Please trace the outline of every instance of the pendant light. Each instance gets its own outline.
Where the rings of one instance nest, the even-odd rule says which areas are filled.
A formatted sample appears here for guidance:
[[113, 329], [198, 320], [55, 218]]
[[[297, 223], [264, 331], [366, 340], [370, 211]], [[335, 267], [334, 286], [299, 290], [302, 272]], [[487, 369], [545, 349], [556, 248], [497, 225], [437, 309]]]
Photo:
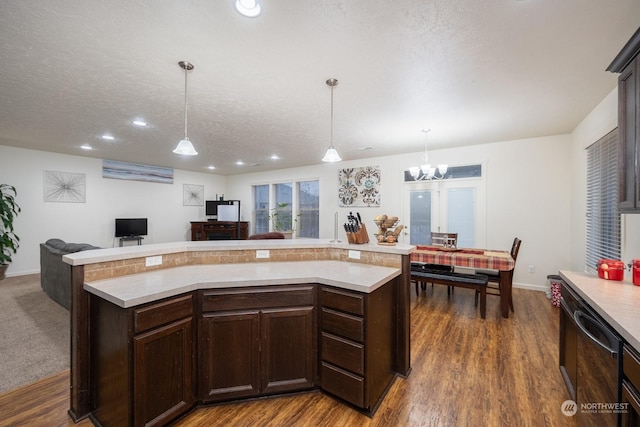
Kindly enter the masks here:
[[326, 153], [322, 159], [323, 162], [338, 162], [342, 160], [337, 151], [333, 145], [333, 89], [338, 83], [337, 79], [332, 78], [328, 80], [327, 79], [326, 83], [331, 89], [331, 133], [330, 146], [326, 152]]
[[180, 140], [177, 146], [173, 151], [174, 153], [184, 155], [196, 155], [198, 154], [188, 137], [187, 130], [187, 72], [194, 68], [193, 64], [186, 61], [181, 61], [177, 64], [184, 70], [185, 76], [185, 90], [184, 113], [184, 132], [185, 134], [184, 139]]

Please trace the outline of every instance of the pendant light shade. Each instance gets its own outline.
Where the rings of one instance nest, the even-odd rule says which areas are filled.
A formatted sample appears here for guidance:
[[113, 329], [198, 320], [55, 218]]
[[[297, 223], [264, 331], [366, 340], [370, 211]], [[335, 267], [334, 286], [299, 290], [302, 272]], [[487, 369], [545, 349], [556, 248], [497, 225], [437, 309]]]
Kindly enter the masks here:
[[173, 151], [174, 153], [184, 155], [196, 155], [198, 154], [188, 137], [187, 127], [187, 120], [188, 116], [187, 111], [187, 72], [195, 67], [192, 64], [186, 61], [181, 61], [177, 64], [184, 70], [185, 76], [185, 89], [184, 112], [184, 132], [185, 134], [184, 139], [181, 140]]
[[338, 162], [342, 160], [337, 151], [333, 145], [333, 89], [338, 83], [338, 79], [331, 78], [325, 82], [331, 89], [331, 125], [330, 146], [322, 159], [323, 162]]

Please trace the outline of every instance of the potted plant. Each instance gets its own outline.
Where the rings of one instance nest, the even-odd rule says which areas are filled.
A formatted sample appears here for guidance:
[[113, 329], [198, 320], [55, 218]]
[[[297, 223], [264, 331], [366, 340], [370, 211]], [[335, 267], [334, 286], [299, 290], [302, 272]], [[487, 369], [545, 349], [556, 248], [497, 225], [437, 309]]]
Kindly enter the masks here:
[[15, 187], [7, 184], [0, 184], [0, 275], [0, 280], [5, 279], [5, 273], [9, 264], [12, 260], [11, 255], [16, 253], [19, 246], [19, 237], [14, 233], [13, 220], [21, 210], [15, 200], [17, 194]]
[[276, 207], [272, 209], [272, 212], [269, 216], [270, 221], [271, 219], [273, 231], [277, 231], [284, 234], [286, 238], [291, 238], [295, 230], [295, 226], [297, 223], [297, 216], [293, 219], [291, 208], [287, 209], [290, 204], [288, 203], [277, 203]]

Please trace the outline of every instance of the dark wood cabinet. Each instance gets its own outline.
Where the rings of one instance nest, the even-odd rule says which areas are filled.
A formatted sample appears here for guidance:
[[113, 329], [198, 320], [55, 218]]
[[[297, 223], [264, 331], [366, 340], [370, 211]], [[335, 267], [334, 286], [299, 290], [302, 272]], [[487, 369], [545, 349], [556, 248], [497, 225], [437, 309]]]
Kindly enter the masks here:
[[618, 119], [619, 137], [621, 145], [619, 164], [620, 175], [619, 182], [619, 208], [621, 212], [630, 213], [640, 212], [640, 55], [640, 28], [616, 57], [606, 70], [619, 73], [618, 82]]
[[572, 400], [576, 401], [577, 371], [577, 341], [578, 331], [577, 326], [573, 317], [573, 312], [578, 308], [578, 298], [566, 284], [562, 284], [561, 289], [561, 304], [559, 316], [559, 368]]
[[134, 337], [133, 347], [134, 361], [134, 425], [163, 425], [176, 418], [189, 410], [194, 402], [194, 392], [192, 376], [193, 368], [192, 333], [193, 335], [192, 318], [188, 317]]
[[204, 402], [219, 401], [309, 389], [315, 386], [317, 351], [316, 347], [315, 296], [315, 285], [295, 285], [201, 291], [201, 313], [199, 333], [201, 370], [200, 374], [199, 397]]
[[165, 425], [190, 410], [195, 403], [194, 339], [192, 296], [187, 295], [128, 309], [121, 308], [99, 297], [91, 296], [92, 313], [90, 318], [92, 341], [91, 355], [92, 375], [91, 381], [96, 385], [93, 400], [94, 410], [91, 416], [101, 425], [129, 425], [138, 426]]
[[622, 408], [621, 417], [623, 427], [640, 427], [640, 355], [629, 346], [625, 344], [623, 348], [623, 369], [622, 396], [621, 403], [626, 406]]
[[249, 229], [248, 222], [244, 221], [237, 222], [221, 221], [201, 221], [195, 222], [191, 222], [191, 240], [194, 241], [219, 240], [244, 240], [248, 239], [249, 233]]
[[321, 363], [320, 380], [322, 389], [370, 413], [374, 412], [395, 377], [394, 367], [395, 353], [394, 339], [395, 329], [394, 317], [395, 293], [395, 280], [368, 294], [342, 290], [328, 286], [322, 286], [320, 292], [320, 339]]
[[121, 308], [94, 294], [90, 296], [90, 348], [91, 418], [97, 426], [166, 426], [199, 404], [215, 403], [319, 388], [371, 415], [380, 403], [396, 375], [397, 352], [396, 339], [397, 322], [396, 305], [398, 277], [368, 294], [318, 284], [293, 284], [201, 290], [130, 308]]

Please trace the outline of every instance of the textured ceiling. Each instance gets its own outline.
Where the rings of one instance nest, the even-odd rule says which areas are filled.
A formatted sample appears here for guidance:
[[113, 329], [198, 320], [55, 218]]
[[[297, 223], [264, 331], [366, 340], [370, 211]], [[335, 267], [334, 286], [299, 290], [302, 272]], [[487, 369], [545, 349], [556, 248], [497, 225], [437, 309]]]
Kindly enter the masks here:
[[[206, 172], [209, 165], [215, 165], [214, 173], [225, 175], [319, 163], [330, 141], [330, 90], [324, 82], [332, 76], [340, 81], [334, 90], [334, 144], [344, 160], [422, 151], [424, 142], [423, 128], [431, 128], [428, 145], [433, 149], [568, 133], [616, 86], [617, 76], [604, 70], [638, 26], [639, 0], [346, 0], [261, 0], [263, 12], [259, 18], [244, 18], [233, 9], [233, 0], [59, 0], [0, 1], [0, 145], [5, 145]], [[176, 64], [181, 60], [191, 61], [196, 67], [189, 75], [189, 136], [200, 155], [188, 158], [171, 152], [183, 135], [184, 71]], [[135, 128], [130, 121], [141, 116], [150, 124], [146, 129]], [[103, 133], [114, 134], [115, 142], [100, 140]], [[80, 150], [81, 144], [91, 144], [93, 151]]]

